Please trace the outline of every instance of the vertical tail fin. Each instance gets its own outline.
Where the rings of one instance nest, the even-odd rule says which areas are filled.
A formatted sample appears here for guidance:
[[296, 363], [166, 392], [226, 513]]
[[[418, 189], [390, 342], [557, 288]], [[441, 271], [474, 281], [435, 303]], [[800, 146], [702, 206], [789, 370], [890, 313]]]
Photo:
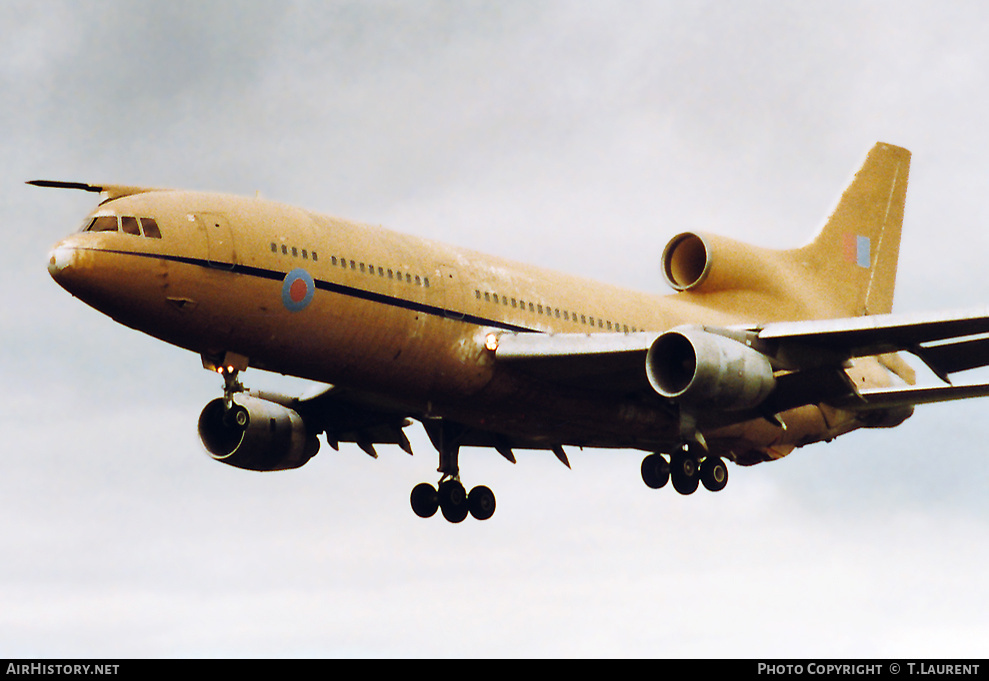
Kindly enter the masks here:
[[812, 243], [797, 251], [797, 257], [820, 276], [822, 288], [836, 316], [846, 316], [889, 313], [892, 308], [901, 230], [911, 154], [906, 149], [878, 142], [871, 150], [862, 166], [844, 192], [836, 208]]

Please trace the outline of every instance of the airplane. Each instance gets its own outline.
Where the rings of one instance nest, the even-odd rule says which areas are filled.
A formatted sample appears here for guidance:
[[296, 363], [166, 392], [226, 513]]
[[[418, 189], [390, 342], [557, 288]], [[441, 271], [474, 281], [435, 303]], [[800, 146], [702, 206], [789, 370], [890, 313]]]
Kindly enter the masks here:
[[[412, 454], [405, 428], [419, 421], [439, 456], [439, 482], [417, 484], [409, 497], [415, 515], [428, 519], [439, 510], [450, 523], [493, 516], [495, 495], [484, 484], [465, 490], [458, 459], [462, 447], [491, 447], [513, 464], [517, 450], [546, 450], [570, 467], [565, 447], [642, 450], [641, 480], [652, 489], [671, 484], [681, 495], [726, 487], [729, 461], [745, 466], [779, 459], [801, 447], [864, 428], [890, 428], [905, 422], [918, 404], [989, 395], [989, 384], [953, 385], [950, 375], [989, 364], [989, 310], [896, 315], [891, 313], [911, 152], [877, 142], [817, 235], [806, 246], [776, 251], [701, 232], [677, 233], [662, 252], [661, 270], [673, 294], [642, 293], [257, 198], [146, 187], [35, 180], [27, 184], [100, 193], [101, 201], [79, 230], [52, 247], [47, 268], [58, 285], [115, 321], [200, 355], [203, 367], [223, 376], [223, 395], [205, 405], [197, 426], [206, 451], [218, 462], [253, 471], [295, 470], [317, 454], [320, 434], [334, 450], [349, 442], [376, 458], [378, 445], [394, 445]], [[318, 386], [298, 397], [246, 389], [239, 378], [248, 367], [309, 379]], [[942, 382], [920, 387], [904, 352], [919, 358]]]

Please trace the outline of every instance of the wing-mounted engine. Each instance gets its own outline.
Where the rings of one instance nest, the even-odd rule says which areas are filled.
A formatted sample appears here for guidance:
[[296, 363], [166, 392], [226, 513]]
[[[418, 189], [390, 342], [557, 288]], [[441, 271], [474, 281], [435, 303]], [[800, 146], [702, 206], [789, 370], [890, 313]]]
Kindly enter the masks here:
[[238, 394], [232, 408], [226, 409], [223, 398], [216, 399], [207, 404], [200, 415], [198, 428], [201, 439], [211, 457], [216, 460], [239, 468], [258, 471], [288, 470], [302, 466], [318, 452], [319, 444], [316, 435], [296, 411], [281, 404], [245, 394]]
[[646, 355], [646, 372], [650, 385], [662, 396], [676, 400], [688, 407], [701, 407], [733, 411], [755, 408], [765, 401], [775, 387], [773, 368], [768, 357], [736, 340], [694, 327], [682, 327], [661, 334], [651, 345]]
[[662, 270], [667, 283], [677, 291], [711, 292], [732, 289], [762, 289], [772, 286], [775, 280], [772, 253], [768, 250], [716, 235], [686, 232], [673, 237], [665, 247], [662, 258]]

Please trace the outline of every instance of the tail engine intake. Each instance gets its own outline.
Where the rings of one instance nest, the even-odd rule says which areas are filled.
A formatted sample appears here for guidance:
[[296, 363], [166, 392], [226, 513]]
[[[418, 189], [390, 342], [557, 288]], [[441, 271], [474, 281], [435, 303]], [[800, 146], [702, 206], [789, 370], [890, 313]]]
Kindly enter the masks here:
[[778, 256], [772, 251], [713, 234], [685, 232], [673, 237], [665, 247], [662, 257], [662, 270], [667, 283], [677, 292], [692, 291], [698, 293], [708, 293], [726, 290], [774, 290], [778, 285]]

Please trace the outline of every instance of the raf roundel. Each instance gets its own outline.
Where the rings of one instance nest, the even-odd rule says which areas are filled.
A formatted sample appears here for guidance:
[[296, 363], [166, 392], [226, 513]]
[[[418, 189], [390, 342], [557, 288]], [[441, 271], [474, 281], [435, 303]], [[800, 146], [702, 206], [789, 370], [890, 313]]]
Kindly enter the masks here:
[[315, 285], [313, 279], [309, 273], [302, 269], [295, 269], [287, 274], [283, 281], [282, 292], [282, 300], [284, 307], [293, 312], [299, 312], [306, 308], [311, 302], [315, 293]]

